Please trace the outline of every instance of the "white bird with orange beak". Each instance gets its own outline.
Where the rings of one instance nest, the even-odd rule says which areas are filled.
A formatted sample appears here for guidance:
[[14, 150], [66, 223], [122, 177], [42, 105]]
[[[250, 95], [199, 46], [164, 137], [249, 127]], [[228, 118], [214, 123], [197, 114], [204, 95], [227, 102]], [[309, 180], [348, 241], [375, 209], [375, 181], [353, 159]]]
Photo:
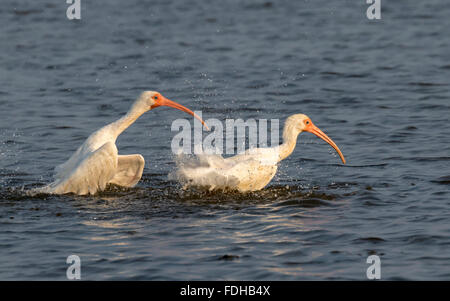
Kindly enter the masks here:
[[303, 132], [309, 132], [314, 134], [327, 142], [336, 150], [344, 164], [346, 162], [342, 153], [336, 144], [312, 122], [310, 118], [303, 114], [296, 114], [287, 118], [283, 132], [283, 143], [279, 146], [267, 148], [257, 148], [249, 149], [243, 153], [226, 159], [219, 155], [200, 154], [195, 160], [182, 158], [177, 162], [178, 168], [170, 177], [179, 181], [186, 187], [191, 186], [203, 188], [210, 190], [237, 190], [241, 192], [256, 191], [265, 187], [272, 179], [276, 174], [278, 163], [286, 158], [292, 153], [295, 148], [298, 135]]
[[140, 154], [123, 155], [119, 155], [115, 143], [118, 136], [139, 118], [143, 114], [148, 111], [160, 106], [165, 106], [172, 107], [190, 114], [201, 121], [204, 126], [207, 127], [203, 120], [187, 108], [162, 96], [159, 92], [151, 91], [144, 91], [134, 103], [126, 115], [118, 120], [103, 127], [91, 134], [87, 139], [66, 162], [60, 165], [55, 168], [54, 182], [44, 187], [37, 189], [33, 192], [57, 194], [74, 193], [79, 195], [94, 194], [98, 191], [104, 190], [107, 184], [114, 184], [125, 187], [132, 187], [138, 183], [142, 175], [145, 163], [144, 159]]

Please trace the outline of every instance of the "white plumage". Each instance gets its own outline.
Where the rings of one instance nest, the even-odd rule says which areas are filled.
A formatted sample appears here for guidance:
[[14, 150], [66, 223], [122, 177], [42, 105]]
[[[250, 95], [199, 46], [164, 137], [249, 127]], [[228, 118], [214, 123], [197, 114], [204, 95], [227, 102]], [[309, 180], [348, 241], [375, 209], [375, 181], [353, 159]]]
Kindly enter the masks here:
[[259, 190], [265, 187], [272, 179], [275, 176], [279, 162], [289, 156], [293, 151], [296, 145], [297, 137], [301, 132], [306, 131], [313, 133], [328, 142], [338, 153], [345, 165], [345, 160], [341, 152], [335, 143], [317, 127], [313, 124], [309, 117], [303, 114], [297, 114], [291, 116], [286, 120], [283, 135], [283, 144], [274, 147], [266, 148], [258, 148], [250, 149], [241, 154], [228, 158], [224, 158], [220, 155], [201, 154], [194, 157], [190, 157], [181, 154], [177, 159], [177, 170], [170, 175], [170, 178], [177, 180], [186, 188], [190, 186], [205, 188], [209, 190], [216, 190], [220, 189], [225, 190], [237, 190], [242, 192]]
[[60, 165], [55, 168], [54, 181], [50, 184], [41, 188], [35, 189], [33, 193], [49, 193], [56, 194], [73, 193], [81, 195], [92, 194], [105, 189], [106, 185], [110, 183], [126, 187], [132, 187], [137, 184], [141, 177], [145, 163], [144, 159], [140, 154], [124, 155], [118, 155], [118, 151], [115, 144], [117, 137], [143, 114], [148, 111], [159, 106], [169, 106], [186, 112], [197, 118], [206, 126], [202, 120], [190, 110], [162, 96], [159, 92], [147, 91], [142, 93], [125, 116], [114, 122], [103, 127], [90, 135], [87, 139], [66, 162]]

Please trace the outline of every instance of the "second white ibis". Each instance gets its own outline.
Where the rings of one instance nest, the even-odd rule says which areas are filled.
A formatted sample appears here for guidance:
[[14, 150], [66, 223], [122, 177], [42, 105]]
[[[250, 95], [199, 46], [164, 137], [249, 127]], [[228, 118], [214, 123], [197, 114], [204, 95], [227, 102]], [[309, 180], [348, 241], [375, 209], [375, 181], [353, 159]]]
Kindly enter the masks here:
[[346, 162], [342, 153], [336, 144], [323, 132], [316, 126], [313, 123], [309, 117], [303, 114], [296, 114], [291, 116], [286, 120], [283, 132], [283, 143], [278, 146], [267, 148], [257, 148], [249, 149], [243, 153], [229, 158], [224, 158], [220, 155], [212, 155], [204, 154], [200, 155], [196, 158], [187, 158], [183, 157], [178, 160], [178, 169], [170, 177], [179, 181], [183, 184], [185, 188], [191, 186], [205, 188], [209, 190], [237, 190], [241, 192], [260, 190], [266, 186], [276, 174], [278, 163], [286, 158], [292, 153], [295, 148], [298, 135], [304, 131], [312, 133], [329, 143], [336, 150], [344, 164]]

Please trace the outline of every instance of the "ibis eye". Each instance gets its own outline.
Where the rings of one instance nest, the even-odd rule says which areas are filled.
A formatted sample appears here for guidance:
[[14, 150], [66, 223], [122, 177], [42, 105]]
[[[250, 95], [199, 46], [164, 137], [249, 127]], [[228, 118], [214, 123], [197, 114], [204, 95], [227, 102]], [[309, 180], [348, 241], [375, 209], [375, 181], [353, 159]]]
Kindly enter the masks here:
[[310, 123], [310, 121], [306, 121], [306, 124], [309, 125]]
[[158, 96], [154, 96], [154, 99], [157, 100], [158, 98]]

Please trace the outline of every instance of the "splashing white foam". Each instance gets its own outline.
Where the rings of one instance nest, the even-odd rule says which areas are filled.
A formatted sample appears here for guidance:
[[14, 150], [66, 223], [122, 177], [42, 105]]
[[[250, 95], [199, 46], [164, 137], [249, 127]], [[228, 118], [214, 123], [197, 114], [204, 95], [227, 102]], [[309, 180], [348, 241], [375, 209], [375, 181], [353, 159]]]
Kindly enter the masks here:
[[175, 161], [178, 169], [169, 174], [169, 179], [178, 181], [182, 184], [184, 189], [190, 186], [202, 187], [209, 190], [220, 189], [225, 189], [228, 187], [237, 185], [237, 179], [220, 173], [220, 170], [233, 167], [220, 155], [201, 153], [203, 154], [193, 155], [178, 154]]
[[[175, 161], [178, 169], [169, 174], [169, 179], [178, 181], [182, 184], [184, 189], [188, 187], [196, 187], [211, 190], [226, 190], [253, 191], [261, 189], [268, 184], [275, 174], [277, 169], [278, 153], [273, 150], [267, 149], [254, 149], [258, 151], [248, 150], [242, 154], [229, 158], [224, 158], [220, 155], [214, 154], [201, 153], [194, 156], [182, 154], [177, 155]], [[268, 160], [269, 157], [274, 159]]]

